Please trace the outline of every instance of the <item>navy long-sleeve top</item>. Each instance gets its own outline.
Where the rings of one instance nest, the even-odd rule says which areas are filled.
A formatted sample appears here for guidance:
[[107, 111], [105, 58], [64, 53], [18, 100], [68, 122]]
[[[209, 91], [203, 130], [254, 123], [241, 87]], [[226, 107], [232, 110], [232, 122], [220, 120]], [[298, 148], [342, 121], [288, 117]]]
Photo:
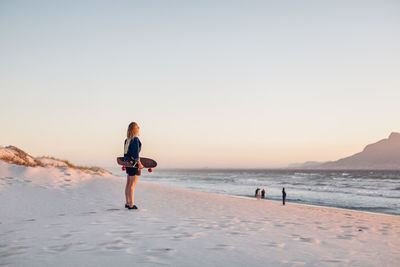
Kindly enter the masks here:
[[[130, 142], [127, 153], [123, 155], [126, 157], [129, 157], [134, 159], [136, 161], [140, 160], [139, 159], [139, 152], [141, 151], [141, 147], [142, 145], [138, 137], [134, 137]], [[124, 145], [126, 145], [127, 140], [126, 139]]]

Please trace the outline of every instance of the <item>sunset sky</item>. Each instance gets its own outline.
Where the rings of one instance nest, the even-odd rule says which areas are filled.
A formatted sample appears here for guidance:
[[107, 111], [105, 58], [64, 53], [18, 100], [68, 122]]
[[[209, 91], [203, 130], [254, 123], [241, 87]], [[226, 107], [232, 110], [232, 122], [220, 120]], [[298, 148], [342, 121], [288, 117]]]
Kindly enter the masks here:
[[393, 131], [400, 131], [400, 1], [71, 1], [11, 1], [0, 1], [0, 144], [17, 146], [34, 156], [49, 155], [69, 160], [74, 163], [115, 167], [115, 157], [122, 155], [127, 125], [132, 121], [139, 122], [143, 147], [141, 155], [156, 159], [161, 167], [281, 167], [293, 162], [334, 160], [361, 151], [366, 144], [385, 138]]

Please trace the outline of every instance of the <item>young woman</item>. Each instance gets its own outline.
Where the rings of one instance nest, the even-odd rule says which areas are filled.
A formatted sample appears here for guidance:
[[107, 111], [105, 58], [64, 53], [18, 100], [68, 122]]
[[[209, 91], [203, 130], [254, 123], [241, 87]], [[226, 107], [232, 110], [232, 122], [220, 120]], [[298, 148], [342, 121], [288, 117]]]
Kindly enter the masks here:
[[135, 122], [131, 122], [128, 127], [127, 134], [127, 138], [124, 145], [124, 156], [129, 157], [134, 160], [138, 164], [136, 164], [135, 168], [126, 167], [127, 178], [127, 182], [125, 190], [126, 201], [125, 208], [132, 209], [138, 209], [136, 205], [134, 205], [134, 193], [137, 181], [143, 167], [139, 159], [139, 154], [141, 150], [141, 143], [138, 137], [139, 133], [139, 125]]

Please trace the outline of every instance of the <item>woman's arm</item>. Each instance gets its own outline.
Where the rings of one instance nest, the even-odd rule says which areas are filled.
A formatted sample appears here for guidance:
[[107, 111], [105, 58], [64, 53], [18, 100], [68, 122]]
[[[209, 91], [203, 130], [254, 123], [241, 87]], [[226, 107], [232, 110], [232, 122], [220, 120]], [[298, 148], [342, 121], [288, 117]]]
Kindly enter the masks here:
[[135, 161], [139, 161], [139, 142], [138, 137], [137, 139], [136, 137], [132, 139], [129, 147], [130, 154], [132, 155]]
[[141, 164], [139, 156], [139, 146], [140, 148], [139, 140], [136, 136], [131, 142], [130, 147], [131, 155], [133, 155], [134, 161], [138, 163], [138, 167], [141, 169], [143, 169], [145, 167]]

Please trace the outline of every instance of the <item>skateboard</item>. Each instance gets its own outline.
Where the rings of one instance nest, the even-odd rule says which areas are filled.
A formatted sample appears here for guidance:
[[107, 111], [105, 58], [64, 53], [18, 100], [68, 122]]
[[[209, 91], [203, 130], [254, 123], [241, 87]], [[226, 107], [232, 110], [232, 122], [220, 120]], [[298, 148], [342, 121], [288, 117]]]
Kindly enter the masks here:
[[[121, 170], [125, 170], [126, 167], [129, 167], [138, 168], [138, 164], [130, 158], [128, 157], [119, 157], [118, 156], [117, 161], [118, 164], [123, 166]], [[152, 159], [143, 157], [140, 157], [140, 161], [144, 168], [147, 168], [149, 172], [152, 172], [152, 168], [154, 168], [157, 166], [157, 162]]]

